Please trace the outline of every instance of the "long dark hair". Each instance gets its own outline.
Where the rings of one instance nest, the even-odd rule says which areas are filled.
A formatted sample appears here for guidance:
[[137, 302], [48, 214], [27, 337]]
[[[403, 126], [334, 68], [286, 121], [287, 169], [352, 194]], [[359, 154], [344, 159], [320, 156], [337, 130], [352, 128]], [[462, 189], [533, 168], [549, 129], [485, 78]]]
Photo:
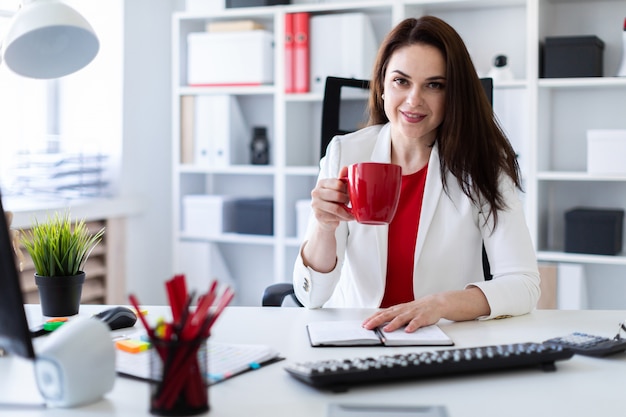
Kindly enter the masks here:
[[368, 125], [388, 123], [382, 96], [384, 89], [384, 78], [390, 58], [395, 51], [404, 46], [420, 43], [436, 47], [442, 54], [446, 63], [445, 115], [437, 133], [437, 143], [439, 147], [443, 185], [447, 191], [446, 171], [450, 171], [456, 178], [463, 191], [476, 205], [489, 204], [489, 216], [493, 216], [494, 228], [497, 223], [497, 211], [506, 209], [505, 201], [498, 187], [498, 177], [502, 172], [511, 177], [518, 189], [522, 191], [520, 168], [513, 148], [494, 115], [491, 104], [486, 96], [464, 42], [456, 31], [441, 19], [431, 16], [424, 16], [418, 19], [409, 18], [399, 23], [386, 37], [379, 49], [374, 68], [370, 88]]

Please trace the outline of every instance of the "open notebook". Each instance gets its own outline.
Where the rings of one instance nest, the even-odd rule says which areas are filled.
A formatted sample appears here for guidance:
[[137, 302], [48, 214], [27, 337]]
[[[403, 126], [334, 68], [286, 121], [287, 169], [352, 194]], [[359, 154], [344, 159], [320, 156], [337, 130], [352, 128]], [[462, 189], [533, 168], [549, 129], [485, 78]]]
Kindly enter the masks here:
[[454, 345], [452, 339], [436, 325], [423, 327], [412, 333], [408, 333], [402, 328], [392, 332], [386, 332], [380, 327], [374, 330], [369, 330], [362, 327], [362, 321], [321, 321], [309, 323], [307, 327], [310, 342], [312, 347], [331, 346], [370, 346], [374, 345], [395, 346], [439, 346]]
[[[263, 366], [284, 359], [272, 348], [265, 345], [231, 344], [208, 341], [207, 345], [208, 369], [207, 381], [210, 386], [245, 372], [257, 369]], [[137, 353], [130, 353], [116, 348], [116, 370], [119, 375], [149, 381], [153, 380], [150, 370], [150, 361], [151, 351], [147, 350]]]

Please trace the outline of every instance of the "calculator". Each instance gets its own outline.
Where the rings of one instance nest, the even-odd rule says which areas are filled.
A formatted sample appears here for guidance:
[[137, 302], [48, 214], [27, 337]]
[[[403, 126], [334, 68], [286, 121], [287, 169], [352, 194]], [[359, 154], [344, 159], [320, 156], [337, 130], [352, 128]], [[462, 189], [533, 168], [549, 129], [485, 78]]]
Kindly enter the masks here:
[[622, 352], [626, 350], [626, 338], [610, 338], [579, 332], [573, 332], [571, 334], [546, 340], [542, 343], [548, 344], [559, 345], [568, 348], [577, 354], [588, 356], [600, 357]]

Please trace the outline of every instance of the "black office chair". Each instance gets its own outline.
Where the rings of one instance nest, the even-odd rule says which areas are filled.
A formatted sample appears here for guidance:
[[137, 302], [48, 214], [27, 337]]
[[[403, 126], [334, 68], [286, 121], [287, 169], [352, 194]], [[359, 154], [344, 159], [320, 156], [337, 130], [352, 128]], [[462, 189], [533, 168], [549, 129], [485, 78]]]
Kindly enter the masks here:
[[[369, 90], [370, 81], [351, 78], [327, 77], [325, 87], [322, 108], [322, 116], [321, 139], [320, 157], [324, 156], [328, 145], [334, 136], [349, 133], [356, 130], [366, 123], [368, 118], [366, 111], [367, 97], [359, 94], [346, 94], [348, 90], [362, 89]], [[302, 305], [295, 296], [292, 283], [283, 282], [269, 285], [264, 291], [262, 299], [262, 306], [282, 306], [286, 297], [291, 297], [298, 307]], [[493, 80], [489, 78], [481, 78], [481, 83], [489, 100], [493, 105]], [[492, 279], [489, 263], [485, 249], [483, 244], [482, 251], [482, 258], [484, 277], [485, 281]], [[357, 111], [350, 103], [359, 107]]]

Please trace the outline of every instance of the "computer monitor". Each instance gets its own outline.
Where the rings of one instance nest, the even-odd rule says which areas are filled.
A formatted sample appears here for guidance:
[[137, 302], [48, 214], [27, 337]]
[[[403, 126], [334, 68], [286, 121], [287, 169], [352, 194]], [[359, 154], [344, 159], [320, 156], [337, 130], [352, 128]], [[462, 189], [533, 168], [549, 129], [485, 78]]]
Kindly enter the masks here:
[[2, 204], [2, 199], [0, 194], [0, 347], [8, 352], [30, 359], [35, 358], [31, 335], [26, 316], [22, 292], [12, 244], [4, 210]]

